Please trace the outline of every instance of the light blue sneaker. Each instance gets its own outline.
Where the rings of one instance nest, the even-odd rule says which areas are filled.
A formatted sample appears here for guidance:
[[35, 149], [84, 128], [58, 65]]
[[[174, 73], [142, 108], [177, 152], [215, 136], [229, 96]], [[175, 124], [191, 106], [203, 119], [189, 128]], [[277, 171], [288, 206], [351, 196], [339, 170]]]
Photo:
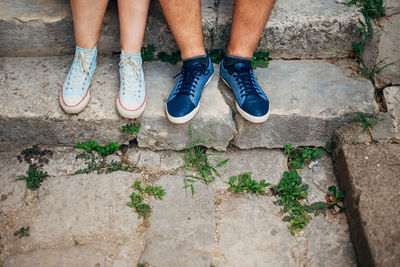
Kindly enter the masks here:
[[186, 123], [194, 117], [198, 111], [200, 106], [199, 102], [204, 88], [211, 80], [214, 72], [213, 65], [210, 58], [207, 55], [208, 67], [201, 63], [194, 61], [184, 61], [179, 79], [172, 91], [166, 103], [166, 110], [167, 118], [173, 123], [179, 124]]
[[120, 88], [119, 93], [117, 99], [117, 109], [120, 115], [123, 117], [132, 119], [140, 117], [144, 111], [146, 106], [146, 92], [143, 69], [142, 68], [142, 59], [140, 53], [136, 54], [126, 54], [122, 49], [121, 53], [119, 66], [120, 66], [119, 72], [120, 76]]
[[84, 49], [77, 46], [76, 45], [76, 49], [74, 59], [68, 74], [64, 82], [60, 95], [60, 103], [64, 111], [72, 114], [81, 112], [85, 108], [89, 101], [90, 97], [90, 85], [91, 79], [95, 71], [96, 67], [97, 47], [91, 50]]

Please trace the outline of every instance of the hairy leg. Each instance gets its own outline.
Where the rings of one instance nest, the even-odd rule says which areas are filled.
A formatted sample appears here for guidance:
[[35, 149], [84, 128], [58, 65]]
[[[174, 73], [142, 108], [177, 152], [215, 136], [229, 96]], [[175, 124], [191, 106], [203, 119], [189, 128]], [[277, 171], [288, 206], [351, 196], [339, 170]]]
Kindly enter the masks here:
[[251, 58], [260, 38], [273, 7], [275, 0], [236, 0], [232, 26], [230, 40], [227, 51], [228, 54], [247, 58]]
[[72, 9], [74, 29], [76, 44], [80, 47], [86, 49], [93, 49], [96, 45], [99, 37], [101, 25], [108, 4], [108, 0], [70, 0]]
[[122, 49], [128, 54], [135, 54], [140, 52], [142, 45], [149, 5], [150, 0], [118, 0], [118, 4], [120, 27], [120, 40]]
[[181, 57], [184, 59], [205, 54], [205, 50], [203, 40], [201, 10], [201, 5], [200, 0], [159, 0], [164, 14], [168, 22], [170, 28], [181, 51]]

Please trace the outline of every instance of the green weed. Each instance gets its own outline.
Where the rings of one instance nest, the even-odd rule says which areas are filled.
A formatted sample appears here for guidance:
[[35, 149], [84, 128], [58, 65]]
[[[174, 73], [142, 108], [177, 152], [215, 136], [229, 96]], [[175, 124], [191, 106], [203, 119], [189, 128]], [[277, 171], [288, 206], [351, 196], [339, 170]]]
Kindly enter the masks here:
[[158, 53], [158, 56], [162, 62], [167, 62], [174, 65], [178, 63], [178, 62], [182, 60], [180, 50], [170, 53], [172, 54], [165, 53], [167, 52], [162, 52]]
[[143, 62], [144, 61], [153, 61], [154, 59], [154, 54], [156, 47], [154, 45], [150, 44], [149, 43], [146, 47], [142, 47], [141, 50], [141, 54]]
[[30, 228], [29, 226], [27, 227], [22, 227], [18, 230], [14, 232], [14, 236], [19, 237], [17, 238], [28, 237], [30, 236], [29, 230], [30, 232]]
[[219, 159], [215, 160], [215, 164], [210, 163], [209, 157], [213, 154], [207, 154], [205, 148], [200, 145], [208, 140], [210, 140], [213, 138], [208, 138], [201, 140], [195, 137], [195, 134], [191, 126], [189, 128], [191, 140], [191, 144], [189, 148], [185, 149], [185, 161], [182, 167], [184, 168], [186, 177], [186, 170], [195, 172], [198, 176], [189, 177], [184, 178], [185, 184], [184, 188], [190, 188], [193, 195], [194, 193], [194, 189], [193, 184], [199, 181], [209, 184], [215, 180], [215, 175], [220, 177], [220, 173], [218, 172], [217, 168], [225, 166], [229, 159]]
[[225, 55], [225, 51], [222, 49], [214, 49], [212, 50], [207, 52], [210, 57], [212, 62], [216, 64], [219, 64], [222, 60]]
[[27, 176], [22, 176], [15, 180], [17, 180], [17, 181], [21, 180], [25, 180], [26, 182], [27, 188], [31, 190], [35, 190], [39, 188], [44, 179], [44, 178], [48, 176], [48, 174], [44, 172], [39, 169], [29, 169], [27, 172]]
[[163, 187], [161, 186], [153, 186], [149, 185], [144, 188], [141, 186], [141, 182], [138, 180], [136, 180], [132, 187], [132, 188], [138, 192], [134, 192], [129, 196], [131, 200], [127, 204], [127, 205], [132, 208], [138, 213], [139, 217], [143, 217], [146, 218], [150, 215], [151, 211], [151, 208], [149, 204], [142, 202], [145, 198], [153, 196], [157, 199], [163, 199], [166, 193]]
[[329, 141], [327, 141], [325, 147], [325, 151], [330, 154], [332, 153], [333, 146], [333, 142]]
[[97, 174], [106, 173], [111, 173], [117, 171], [123, 171], [132, 172], [138, 169], [137, 167], [129, 165], [127, 162], [123, 161], [118, 162], [113, 160], [108, 164], [103, 156], [99, 156], [93, 153], [92, 154], [82, 153], [78, 155], [77, 154], [76, 159], [84, 159], [87, 167], [76, 171], [75, 174], [88, 174], [93, 172], [97, 172]]
[[245, 172], [245, 173], [230, 177], [229, 181], [227, 182], [229, 185], [228, 191], [229, 190], [234, 193], [245, 193], [249, 192], [262, 195], [266, 195], [266, 191], [263, 189], [271, 185], [270, 183], [265, 183], [265, 180], [261, 180], [259, 183], [251, 178], [251, 173], [249, 172]]
[[267, 68], [269, 65], [269, 60], [268, 62], [269, 56], [269, 51], [264, 51], [266, 52], [256, 52], [254, 53], [252, 58], [251, 59], [251, 64], [253, 69], [256, 69], [257, 67], [262, 68]]
[[118, 143], [114, 142], [109, 142], [109, 144], [105, 146], [101, 146], [95, 141], [91, 141], [87, 142], [77, 142], [76, 148], [79, 149], [83, 149], [87, 151], [87, 152], [91, 154], [94, 150], [103, 156], [105, 156], [111, 154], [120, 149]]
[[289, 144], [284, 146], [284, 151], [288, 156], [288, 165], [290, 169], [299, 169], [303, 168], [306, 164], [317, 158], [319, 155], [323, 154], [323, 151], [318, 148], [305, 147], [293, 148], [291, 144]]
[[141, 126], [141, 124], [134, 122], [132, 122], [132, 123], [124, 125], [123, 127], [122, 125], [122, 130], [127, 133], [130, 134], [138, 134], [140, 130]]
[[358, 112], [353, 118], [351, 122], [354, 125], [363, 129], [361, 130], [364, 132], [368, 131], [378, 123], [377, 113], [371, 114], [367, 114], [360, 112]]

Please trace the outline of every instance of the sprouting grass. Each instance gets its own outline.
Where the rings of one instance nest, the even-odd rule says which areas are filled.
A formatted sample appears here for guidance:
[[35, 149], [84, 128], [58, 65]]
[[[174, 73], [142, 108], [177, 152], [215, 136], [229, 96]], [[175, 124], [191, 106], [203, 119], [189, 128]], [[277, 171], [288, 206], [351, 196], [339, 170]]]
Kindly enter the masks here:
[[30, 228], [29, 226], [27, 227], [22, 227], [16, 231], [14, 232], [14, 236], [20, 238], [25, 237], [29, 237], [30, 235], [29, 230], [30, 232]]
[[231, 176], [228, 182], [229, 186], [228, 190], [229, 190], [234, 193], [245, 193], [249, 192], [262, 195], [266, 195], [266, 191], [263, 189], [271, 185], [270, 183], [266, 183], [264, 179], [259, 182], [256, 181], [251, 178], [251, 174], [250, 172], [246, 172], [241, 174], [237, 176]]
[[123, 126], [122, 125], [122, 130], [127, 133], [130, 134], [138, 134], [140, 130], [141, 126], [141, 124], [134, 122], [127, 124]]
[[91, 152], [95, 151], [104, 156], [111, 154], [120, 149], [120, 148], [117, 142], [109, 142], [109, 144], [105, 146], [101, 146], [95, 141], [90, 141], [86, 142], [77, 142], [76, 148], [85, 150], [89, 153], [93, 153]]
[[351, 123], [356, 126], [362, 128], [362, 132], [366, 132], [368, 131], [378, 123], [377, 113], [371, 114], [367, 114], [360, 112], [358, 112], [353, 118]]
[[210, 163], [209, 157], [213, 154], [207, 154], [205, 148], [201, 146], [201, 144], [213, 138], [208, 138], [201, 140], [195, 137], [195, 134], [190, 125], [189, 129], [190, 133], [191, 143], [190, 147], [185, 150], [185, 160], [183, 166], [186, 175], [186, 171], [192, 171], [196, 173], [196, 175], [189, 177], [185, 177], [185, 184], [184, 188], [190, 188], [193, 195], [194, 193], [194, 189], [193, 184], [199, 181], [209, 184], [215, 180], [215, 176], [221, 177], [219, 172], [218, 172], [217, 168], [225, 166], [229, 159], [219, 159], [215, 160], [215, 164]]
[[131, 200], [126, 204], [130, 207], [133, 208], [138, 215], [140, 217], [147, 218], [150, 214], [152, 210], [151, 209], [150, 205], [142, 201], [147, 198], [152, 196], [157, 199], [163, 199], [166, 193], [163, 187], [161, 186], [157, 186], [147, 185], [144, 189], [141, 185], [141, 182], [138, 180], [136, 180], [132, 187], [136, 192], [135, 191], [129, 196]]
[[269, 51], [264, 51], [266, 52], [255, 52], [251, 60], [251, 64], [253, 69], [256, 69], [257, 67], [262, 68], [267, 68], [269, 65]]
[[44, 179], [44, 178], [48, 176], [48, 174], [42, 171], [38, 168], [39, 169], [28, 169], [27, 174], [27, 176], [22, 176], [15, 180], [18, 180], [16, 181], [22, 180], [26, 181], [27, 188], [31, 190], [35, 190], [39, 188]]
[[152, 44], [148, 44], [146, 47], [142, 47], [141, 50], [141, 54], [143, 62], [144, 61], [153, 61], [154, 59], [154, 53], [157, 47]]

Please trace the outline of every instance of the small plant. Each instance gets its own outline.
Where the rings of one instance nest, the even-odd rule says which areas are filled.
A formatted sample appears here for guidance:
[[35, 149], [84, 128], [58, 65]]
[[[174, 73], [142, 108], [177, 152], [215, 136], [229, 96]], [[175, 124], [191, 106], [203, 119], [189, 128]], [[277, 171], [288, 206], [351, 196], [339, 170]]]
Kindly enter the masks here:
[[150, 197], [153, 196], [157, 199], [163, 199], [166, 193], [163, 187], [161, 186], [153, 186], [149, 185], [144, 188], [141, 186], [141, 182], [137, 179], [134, 184], [132, 186], [133, 189], [137, 190], [137, 192], [134, 192], [129, 196], [131, 200], [127, 204], [129, 207], [134, 208], [137, 213], [138, 213], [139, 217], [147, 218], [150, 214], [151, 212], [151, 208], [149, 204], [143, 202], [143, 201], [146, 197]]
[[105, 146], [101, 146], [95, 141], [91, 141], [87, 142], [77, 142], [76, 148], [85, 150], [89, 153], [91, 154], [94, 150], [103, 156], [105, 156], [111, 154], [120, 149], [118, 143], [114, 142], [109, 142], [109, 144]]
[[154, 45], [150, 44], [149, 43], [146, 47], [142, 47], [141, 50], [141, 54], [143, 62], [144, 61], [153, 61], [154, 59], [154, 54], [156, 47]]
[[137, 168], [137, 167], [129, 165], [127, 162], [123, 161], [118, 162], [113, 160], [109, 163], [107, 163], [105, 158], [103, 156], [99, 156], [93, 153], [91, 154], [82, 153], [78, 155], [77, 154], [76, 159], [84, 159], [87, 167], [76, 171], [75, 174], [88, 174], [93, 172], [97, 172], [97, 174], [106, 173], [111, 173], [117, 171], [123, 171], [132, 172], [138, 169]]
[[336, 214], [344, 210], [344, 195], [345, 197], [344, 191], [340, 190], [337, 189], [336, 186], [333, 185], [328, 188], [328, 193], [326, 197], [327, 204], [329, 209], [330, 209], [332, 214]]
[[293, 148], [291, 144], [289, 144], [284, 146], [284, 151], [288, 156], [288, 165], [290, 169], [299, 169], [303, 168], [306, 164], [317, 158], [318, 158], [319, 155], [323, 154], [323, 151], [318, 148], [305, 147]]
[[172, 54], [165, 53], [167, 52], [162, 52], [158, 53], [158, 56], [162, 62], [167, 62], [174, 65], [178, 62], [182, 60], [180, 50], [170, 53]]
[[269, 64], [268, 57], [269, 59], [269, 51], [264, 51], [266, 52], [256, 52], [254, 53], [252, 58], [251, 59], [251, 64], [253, 69], [255, 69], [258, 67], [263, 68], [267, 68]]
[[132, 123], [124, 125], [123, 127], [122, 125], [122, 130], [127, 133], [130, 134], [138, 134], [140, 130], [141, 126], [141, 124], [134, 122], [132, 122]]
[[222, 159], [216, 160], [215, 165], [209, 163], [209, 157], [213, 154], [207, 154], [205, 148], [200, 146], [200, 144], [213, 138], [207, 138], [203, 140], [196, 139], [192, 130], [191, 125], [189, 128], [191, 140], [191, 144], [189, 148], [185, 150], [185, 161], [183, 165], [184, 170], [192, 171], [196, 172], [199, 176], [194, 176], [190, 178], [186, 177], [185, 180], [185, 184], [184, 188], [190, 188], [193, 195], [194, 189], [193, 184], [198, 181], [201, 181], [207, 184], [209, 184], [215, 180], [215, 175], [220, 177], [220, 173], [218, 172], [217, 168], [225, 166], [229, 159], [220, 160]]
[[333, 146], [333, 142], [329, 141], [327, 141], [325, 147], [325, 151], [330, 154], [332, 153]]
[[22, 227], [18, 230], [14, 232], [14, 236], [18, 237], [19, 238], [25, 237], [29, 237], [30, 235], [29, 231], [30, 229], [29, 225], [28, 227]]
[[358, 112], [353, 118], [351, 123], [358, 127], [362, 128], [362, 131], [365, 132], [369, 131], [372, 127], [376, 125], [378, 121], [377, 114], [378, 113], [371, 114], [367, 114], [360, 112]]
[[17, 181], [21, 180], [25, 180], [26, 182], [27, 188], [31, 190], [35, 190], [39, 188], [44, 179], [44, 178], [48, 176], [48, 174], [42, 171], [38, 168], [36, 169], [28, 169], [27, 174], [27, 176], [22, 176], [15, 180], [17, 180]]
[[245, 173], [230, 177], [229, 181], [227, 182], [229, 185], [228, 191], [229, 190], [234, 193], [245, 193], [249, 192], [257, 194], [266, 195], [266, 193], [264, 189], [265, 188], [271, 185], [270, 183], [265, 183], [265, 180], [261, 180], [260, 182], [255, 181], [257, 180], [252, 180], [250, 172], [245, 172]]
[[207, 52], [210, 57], [212, 62], [216, 64], [219, 64], [222, 60], [225, 55], [225, 51], [222, 49], [214, 49], [212, 50]]
[[52, 156], [53, 154], [53, 152], [49, 150], [46, 149], [41, 151], [37, 145], [33, 145], [32, 148], [28, 148], [21, 151], [20, 155], [17, 157], [20, 163], [23, 160], [29, 164], [36, 160], [40, 163], [45, 162], [43, 163], [48, 163], [48, 158], [47, 160], [46, 156]]

